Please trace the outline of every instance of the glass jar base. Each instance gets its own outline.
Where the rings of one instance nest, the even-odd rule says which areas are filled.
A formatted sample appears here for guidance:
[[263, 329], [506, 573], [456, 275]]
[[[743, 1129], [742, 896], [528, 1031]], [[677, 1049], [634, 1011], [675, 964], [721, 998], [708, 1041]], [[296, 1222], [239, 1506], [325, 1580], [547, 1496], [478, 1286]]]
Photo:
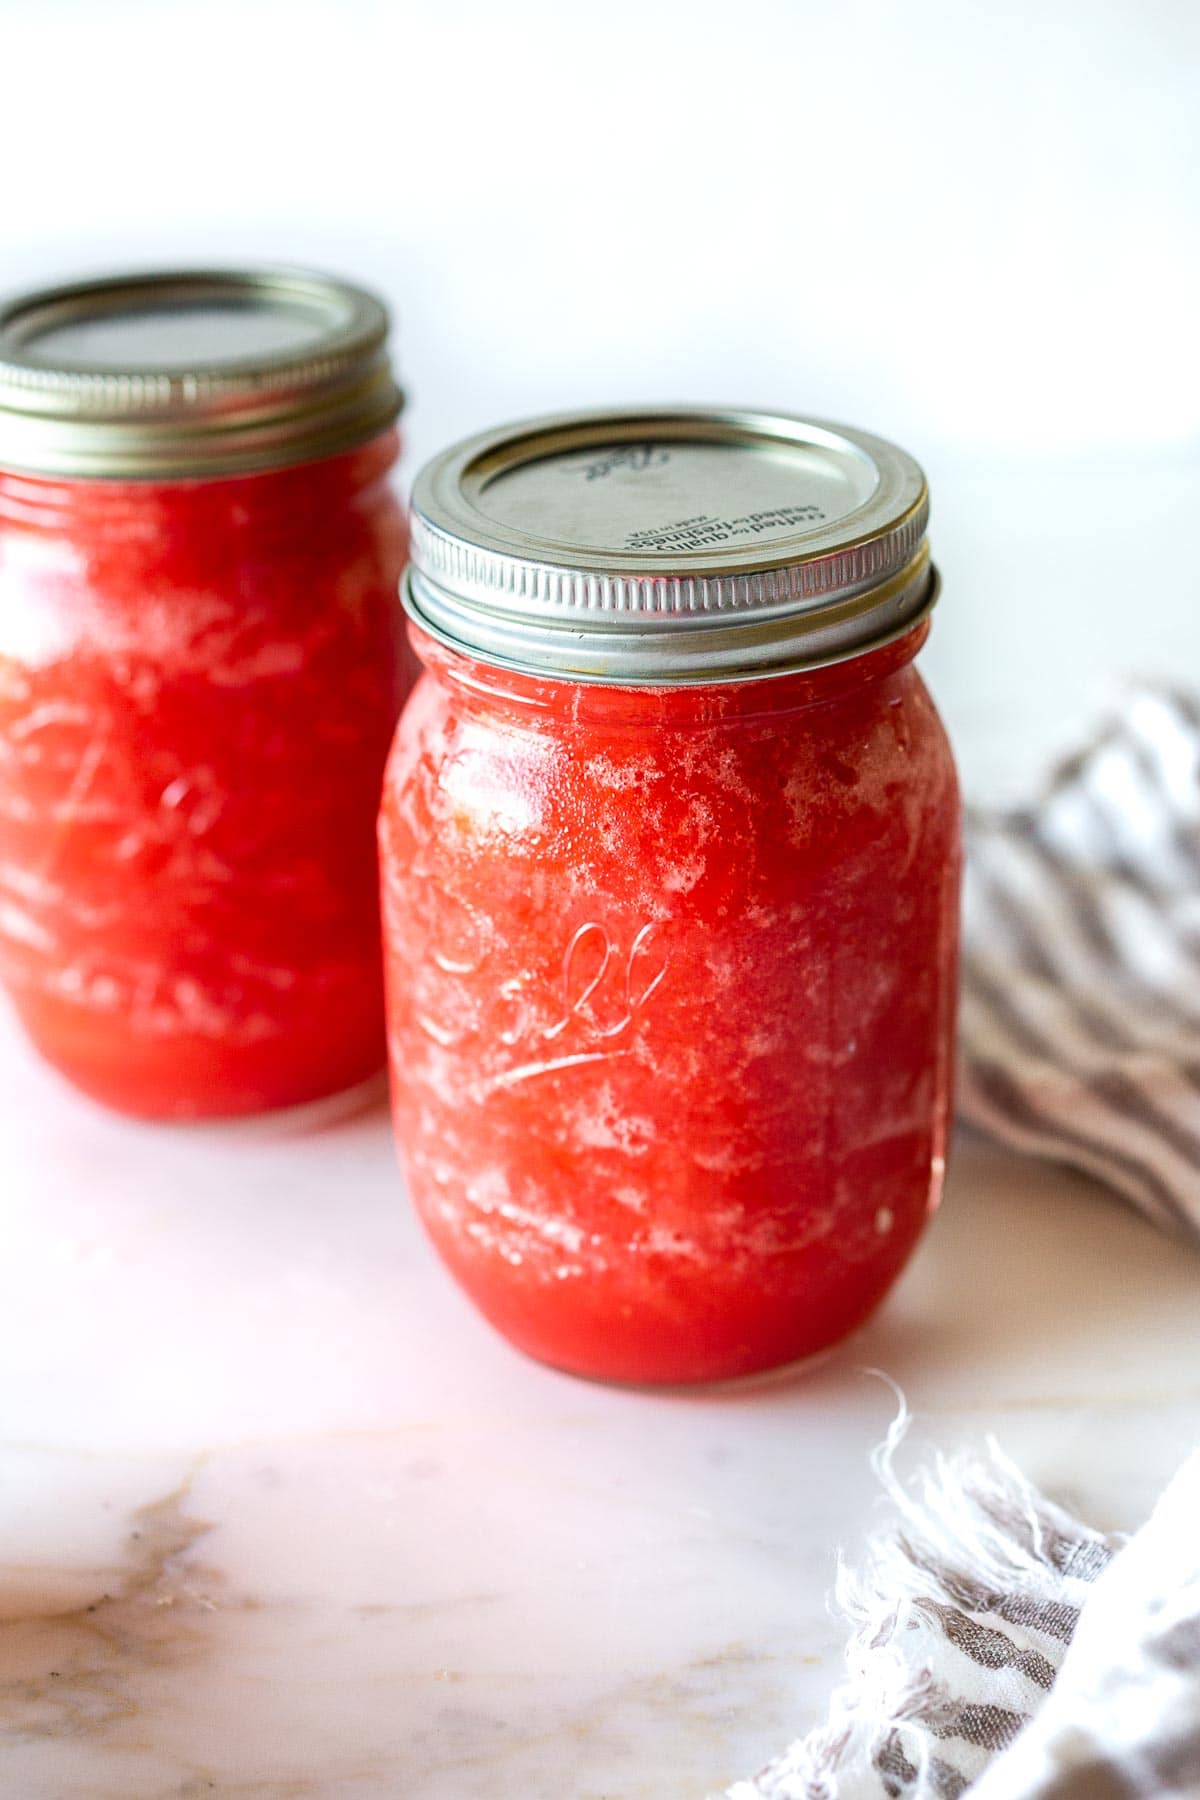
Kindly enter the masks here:
[[380, 1068], [365, 1078], [317, 1098], [293, 1103], [284, 1103], [250, 1112], [158, 1121], [184, 1131], [215, 1132], [234, 1138], [295, 1137], [336, 1127], [387, 1105], [388, 1078], [386, 1068]]
[[825, 1302], [819, 1322], [810, 1316], [808, 1332], [799, 1330], [794, 1316], [789, 1328], [765, 1329], [755, 1337], [730, 1331], [721, 1339], [698, 1325], [694, 1335], [675, 1333], [669, 1342], [656, 1335], [647, 1318], [630, 1322], [631, 1334], [621, 1343], [611, 1326], [606, 1332], [569, 1332], [561, 1315], [553, 1326], [496, 1305], [496, 1297], [463, 1279], [461, 1270], [449, 1265], [470, 1300], [505, 1341], [530, 1360], [559, 1373], [604, 1386], [642, 1392], [712, 1394], [739, 1392], [804, 1378], [855, 1335], [878, 1313], [908, 1257], [903, 1255], [852, 1296], [844, 1295], [837, 1306]]
[[855, 1327], [842, 1338], [822, 1348], [774, 1365], [736, 1375], [676, 1381], [628, 1380], [580, 1372], [540, 1358], [533, 1358], [558, 1373], [599, 1386], [635, 1393], [698, 1398], [745, 1395], [803, 1380], [829, 1361], [859, 1327]]
[[16, 1011], [32, 1046], [57, 1075], [93, 1101], [125, 1117], [175, 1124], [231, 1123], [268, 1116], [275, 1120], [329, 1107], [337, 1115], [360, 1108], [364, 1089], [381, 1098], [385, 1089], [385, 1053], [378, 1016], [364, 1016], [281, 1034], [269, 1041], [239, 1046], [205, 1036], [154, 1038], [123, 1029], [120, 1020], [95, 1018], [41, 995], [16, 997]]

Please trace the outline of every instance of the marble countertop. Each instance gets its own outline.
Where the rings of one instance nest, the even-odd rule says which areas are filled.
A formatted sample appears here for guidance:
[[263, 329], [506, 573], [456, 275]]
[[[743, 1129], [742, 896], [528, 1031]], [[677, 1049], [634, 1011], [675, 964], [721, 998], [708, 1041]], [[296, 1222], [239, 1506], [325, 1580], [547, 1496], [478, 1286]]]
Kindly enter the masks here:
[[918, 1418], [906, 1457], [995, 1435], [1038, 1481], [1103, 1526], [1132, 1526], [1200, 1431], [1199, 1263], [1081, 1180], [960, 1141], [942, 1214], [900, 1288], [874, 1323], [815, 1371], [706, 1395], [618, 1391], [579, 1383], [523, 1361], [479, 1322], [436, 1263], [404, 1205], [380, 1089], [345, 1107], [224, 1129], [137, 1127], [105, 1116], [35, 1063], [6, 1021], [0, 1027], [0, 1792], [25, 1800], [303, 1800], [510, 1800], [702, 1800], [816, 1722], [839, 1673], [844, 1633], [826, 1606], [839, 1545], [853, 1557], [880, 1511], [867, 1459], [895, 1410], [880, 1370], [903, 1388]]

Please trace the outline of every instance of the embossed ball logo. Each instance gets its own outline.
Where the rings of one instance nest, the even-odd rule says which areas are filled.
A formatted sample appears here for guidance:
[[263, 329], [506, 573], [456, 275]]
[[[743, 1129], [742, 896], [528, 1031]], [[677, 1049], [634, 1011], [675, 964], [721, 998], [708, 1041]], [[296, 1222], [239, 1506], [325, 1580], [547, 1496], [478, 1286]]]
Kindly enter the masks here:
[[615, 448], [603, 456], [589, 461], [583, 465], [585, 479], [589, 481], [606, 478], [617, 470], [638, 473], [650, 468], [666, 464], [670, 459], [670, 452], [663, 446], [648, 443], [637, 445], [624, 445]]

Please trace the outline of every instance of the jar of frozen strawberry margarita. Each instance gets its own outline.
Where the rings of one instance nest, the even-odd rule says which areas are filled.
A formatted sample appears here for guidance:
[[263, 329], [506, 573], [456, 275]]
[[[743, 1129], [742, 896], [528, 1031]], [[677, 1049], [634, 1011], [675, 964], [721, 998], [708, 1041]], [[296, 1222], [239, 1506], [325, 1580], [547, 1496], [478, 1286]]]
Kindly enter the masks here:
[[862, 432], [775, 415], [683, 409], [557, 417], [487, 434], [437, 457], [416, 482], [406, 603], [424, 672], [404, 713], [388, 766], [380, 824], [390, 1056], [396, 1127], [410, 1194], [440, 1254], [485, 1316], [525, 1352], [577, 1374], [630, 1382], [697, 1382], [744, 1375], [820, 1352], [865, 1320], [898, 1277], [940, 1195], [952, 1088], [961, 809], [948, 741], [915, 665], [938, 588], [927, 550], [927, 484], [909, 455]]
[[361, 289], [293, 270], [122, 277], [25, 295], [0, 308], [0, 975], [35, 1046], [82, 1089], [125, 1112], [172, 1118], [235, 1114], [310, 1100], [360, 1083], [383, 1064], [384, 1042], [374, 825], [386, 752], [403, 693], [404, 649], [397, 589], [407, 545], [403, 513], [390, 485], [400, 398], [387, 361], [385, 309]]

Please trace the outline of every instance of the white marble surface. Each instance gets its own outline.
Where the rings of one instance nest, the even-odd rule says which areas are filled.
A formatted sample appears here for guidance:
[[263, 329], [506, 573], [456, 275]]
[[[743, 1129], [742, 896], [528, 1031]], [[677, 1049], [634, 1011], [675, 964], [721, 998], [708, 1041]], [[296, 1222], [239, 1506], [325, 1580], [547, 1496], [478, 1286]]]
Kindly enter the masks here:
[[839, 1544], [853, 1554], [878, 1511], [867, 1459], [894, 1407], [872, 1367], [901, 1383], [919, 1417], [911, 1454], [995, 1433], [1038, 1479], [1104, 1525], [1133, 1525], [1200, 1430], [1200, 1259], [1159, 1238], [1085, 1183], [960, 1142], [942, 1215], [894, 1299], [859, 1338], [810, 1374], [706, 1396], [615, 1391], [578, 1383], [522, 1361], [477, 1320], [441, 1272], [405, 1209], [380, 1096], [348, 1118], [325, 1113], [238, 1128], [158, 1129], [111, 1120], [34, 1063], [6, 1021], [0, 1028], [0, 1438], [0, 1792], [25, 1800], [164, 1800], [165, 1796], [351, 1800], [696, 1800], [759, 1763], [817, 1717], [838, 1674], [842, 1633], [825, 1608]]

